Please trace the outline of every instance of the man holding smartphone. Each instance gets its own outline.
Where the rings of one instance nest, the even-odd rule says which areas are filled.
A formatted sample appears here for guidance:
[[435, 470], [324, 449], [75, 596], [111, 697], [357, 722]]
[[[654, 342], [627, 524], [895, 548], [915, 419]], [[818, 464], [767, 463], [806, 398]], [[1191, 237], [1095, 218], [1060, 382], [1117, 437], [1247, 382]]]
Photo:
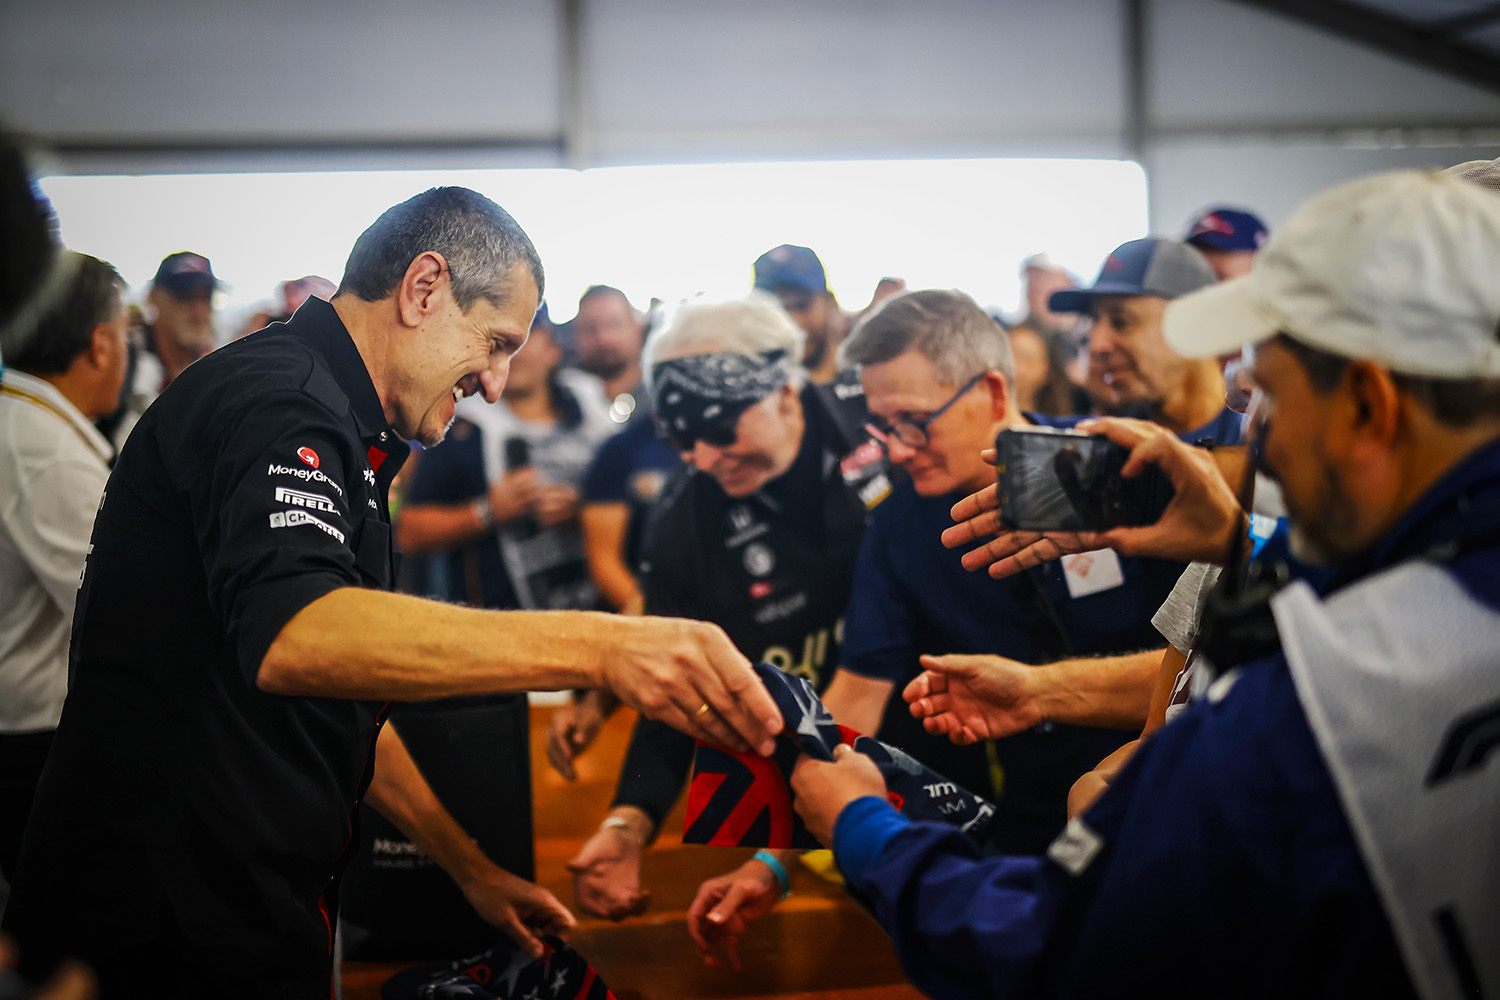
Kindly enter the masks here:
[[[913, 979], [932, 995], [1191, 995], [1282, 996], [1288, 988], [1318, 996], [1482, 997], [1500, 989], [1500, 889], [1491, 874], [1500, 821], [1500, 773], [1492, 740], [1500, 697], [1500, 337], [1500, 199], [1457, 178], [1408, 171], [1359, 179], [1313, 198], [1267, 244], [1250, 275], [1184, 300], [1167, 312], [1167, 335], [1181, 351], [1211, 357], [1254, 344], [1252, 371], [1262, 399], [1253, 433], [1257, 465], [1280, 485], [1292, 523], [1335, 572], [1321, 587], [1300, 580], [1210, 613], [1209, 653], [1217, 678], [1207, 694], [1142, 746], [1111, 788], [1039, 858], [980, 858], [950, 830], [907, 822], [885, 804], [881, 779], [855, 754], [828, 764], [802, 759], [793, 778], [799, 810], [891, 932]], [[1157, 434], [1140, 438], [1131, 463], [1159, 462], [1184, 492], [1211, 478], [1193, 474], [1187, 451]], [[1229, 539], [1244, 519], [1203, 495], [1167, 513], [1220, 524], [1192, 537]]]
[[1110, 551], [1040, 568], [1016, 579], [1000, 581], [971, 573], [939, 540], [955, 501], [994, 482], [995, 468], [981, 457], [1000, 429], [1031, 426], [1010, 395], [1011, 358], [1005, 333], [971, 300], [960, 292], [928, 290], [892, 297], [863, 321], [842, 349], [845, 363], [858, 364], [874, 425], [884, 438], [891, 458], [911, 476], [875, 512], [862, 546], [846, 623], [842, 670], [890, 692], [920, 674], [920, 658], [940, 654], [1003, 654], [1014, 667], [1006, 723], [987, 735], [995, 743], [956, 747], [924, 731], [905, 711], [888, 711], [881, 737], [904, 747], [960, 785], [999, 802], [995, 841], [1008, 851], [1040, 853], [1063, 826], [1068, 787], [1143, 722], [1162, 645], [1149, 620], [1182, 572], [1181, 563], [1118, 558]]

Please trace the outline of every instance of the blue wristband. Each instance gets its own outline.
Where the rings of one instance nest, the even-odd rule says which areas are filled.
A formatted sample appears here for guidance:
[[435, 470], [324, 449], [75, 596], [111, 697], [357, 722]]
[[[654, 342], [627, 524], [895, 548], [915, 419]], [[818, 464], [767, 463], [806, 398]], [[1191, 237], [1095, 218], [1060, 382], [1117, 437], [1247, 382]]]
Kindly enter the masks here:
[[785, 868], [776, 856], [765, 850], [759, 850], [753, 855], [753, 859], [761, 862], [768, 867], [776, 878], [781, 888], [781, 896], [783, 900], [789, 895], [790, 887], [789, 876]]

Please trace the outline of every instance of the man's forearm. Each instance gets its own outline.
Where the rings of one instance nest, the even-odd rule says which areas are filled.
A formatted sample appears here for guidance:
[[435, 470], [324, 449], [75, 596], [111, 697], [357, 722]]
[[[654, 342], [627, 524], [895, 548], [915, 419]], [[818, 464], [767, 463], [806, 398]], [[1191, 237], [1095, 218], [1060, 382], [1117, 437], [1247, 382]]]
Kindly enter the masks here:
[[263, 658], [257, 682], [262, 689], [275, 694], [416, 701], [463, 695], [602, 686], [602, 656], [613, 647], [629, 642], [631, 620], [602, 613], [577, 612], [483, 611], [387, 592], [351, 587], [332, 591], [302, 609], [280, 632]]
[[484, 535], [493, 528], [493, 520], [482, 513], [484, 498], [480, 497], [475, 501], [457, 504], [431, 504], [411, 505], [404, 508], [396, 522], [396, 543], [402, 551], [413, 554], [447, 550], [472, 541]]
[[1035, 679], [1041, 684], [1037, 693], [1044, 719], [1053, 722], [1138, 730], [1144, 725], [1150, 705], [1154, 684], [1162, 658], [1162, 649], [1130, 654], [1061, 661], [1036, 668]]
[[392, 725], [387, 724], [377, 739], [375, 772], [364, 800], [406, 835], [456, 881], [462, 884], [491, 863], [475, 841], [462, 829], [432, 791]]

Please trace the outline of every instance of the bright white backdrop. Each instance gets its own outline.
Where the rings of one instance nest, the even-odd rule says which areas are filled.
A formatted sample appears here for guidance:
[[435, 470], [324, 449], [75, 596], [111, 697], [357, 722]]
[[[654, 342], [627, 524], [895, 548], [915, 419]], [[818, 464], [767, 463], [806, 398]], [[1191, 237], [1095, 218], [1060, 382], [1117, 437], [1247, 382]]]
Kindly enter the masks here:
[[579, 293], [592, 282], [615, 284], [641, 306], [653, 295], [671, 301], [694, 293], [735, 294], [749, 287], [754, 257], [784, 241], [812, 246], [825, 262], [831, 287], [847, 309], [863, 306], [881, 276], [900, 276], [912, 287], [960, 287], [986, 306], [1013, 313], [1019, 305], [1018, 263], [1028, 254], [1044, 250], [1089, 281], [1112, 246], [1147, 233], [1145, 178], [1137, 164], [1121, 160], [953, 160], [735, 164], [607, 168], [586, 170], [528, 169], [473, 171], [227, 174], [144, 176], [54, 176], [41, 182], [58, 211], [67, 245], [113, 262], [138, 294], [165, 254], [186, 248], [208, 255], [227, 286], [222, 303], [230, 320], [269, 299], [279, 281], [312, 273], [337, 281], [353, 239], [385, 208], [433, 184], [460, 184], [476, 188], [507, 208], [535, 240], [547, 271], [548, 297], [555, 319], [571, 317]]

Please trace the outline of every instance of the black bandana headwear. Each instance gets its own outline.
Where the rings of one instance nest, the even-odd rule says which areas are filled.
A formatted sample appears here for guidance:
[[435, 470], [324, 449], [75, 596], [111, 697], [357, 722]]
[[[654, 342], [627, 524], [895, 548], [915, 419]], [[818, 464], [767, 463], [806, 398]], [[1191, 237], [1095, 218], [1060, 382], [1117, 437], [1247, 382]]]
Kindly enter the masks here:
[[653, 366], [651, 388], [659, 434], [666, 443], [680, 451], [690, 450], [698, 439], [720, 448], [734, 443], [737, 422], [745, 410], [789, 382], [790, 373], [785, 350], [775, 350], [751, 356], [733, 352], [706, 353], [656, 362]]

